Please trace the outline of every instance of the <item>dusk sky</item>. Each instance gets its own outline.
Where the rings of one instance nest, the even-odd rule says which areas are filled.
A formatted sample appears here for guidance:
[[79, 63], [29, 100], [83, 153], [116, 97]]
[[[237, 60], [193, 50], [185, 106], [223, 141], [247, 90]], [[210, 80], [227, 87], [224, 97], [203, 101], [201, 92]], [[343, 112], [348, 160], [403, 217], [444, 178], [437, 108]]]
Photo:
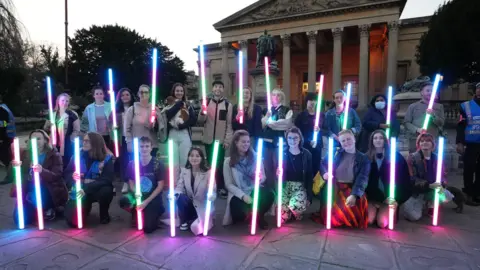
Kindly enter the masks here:
[[[187, 70], [196, 69], [197, 54], [192, 50], [201, 39], [206, 43], [220, 42], [220, 34], [214, 29], [212, 25], [256, 1], [250, 0], [227, 1], [223, 0], [205, 0], [201, 1], [187, 0], [80, 0], [73, 1], [69, 0], [69, 33], [71, 37], [75, 30], [87, 27], [92, 25], [117, 24], [133, 29], [146, 36], [155, 38], [163, 44], [167, 46], [185, 62]], [[58, 47], [62, 56], [64, 51], [64, 0], [13, 0], [16, 10], [16, 14], [28, 32], [27, 37], [36, 44], [50, 44]], [[401, 19], [431, 15], [445, 0], [409, 0], [402, 15]]]

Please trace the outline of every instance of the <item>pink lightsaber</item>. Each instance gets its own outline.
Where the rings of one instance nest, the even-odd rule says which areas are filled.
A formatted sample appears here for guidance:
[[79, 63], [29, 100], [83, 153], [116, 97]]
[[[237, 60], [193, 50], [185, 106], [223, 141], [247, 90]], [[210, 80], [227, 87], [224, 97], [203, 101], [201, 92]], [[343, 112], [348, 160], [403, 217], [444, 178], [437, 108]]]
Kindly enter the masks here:
[[[136, 204], [137, 206], [141, 204], [142, 203], [140, 181], [140, 166], [139, 155], [140, 151], [139, 146], [139, 142], [137, 137], [135, 137], [133, 141], [134, 149], [134, 155], [135, 177], [135, 190]], [[143, 220], [142, 211], [137, 209], [137, 229], [139, 230], [143, 230]]]
[[334, 149], [333, 138], [329, 136], [329, 142], [328, 140], [329, 145], [328, 152], [328, 170], [327, 191], [327, 211], [326, 228], [331, 230], [332, 203], [333, 193], [333, 159]]
[[[43, 205], [42, 201], [41, 192], [40, 177], [38, 172], [33, 172], [34, 177], [35, 195], [36, 199], [37, 217], [38, 224], [39, 230], [43, 230], [44, 228], [43, 209]], [[35, 165], [34, 166], [39, 164], [38, 157], [38, 148], [37, 137], [36, 139], [35, 137], [31, 139], [32, 157], [32, 165]]]
[[217, 166], [218, 153], [219, 145], [219, 141], [215, 140], [214, 144], [214, 148], [212, 162], [212, 166], [210, 170], [210, 174], [208, 186], [207, 200], [204, 225], [203, 231], [203, 235], [206, 236], [208, 235], [209, 224], [210, 218], [211, 207], [212, 203], [209, 199], [213, 194], [213, 190], [215, 182], [215, 173]]
[[280, 228], [282, 219], [281, 218], [282, 199], [283, 191], [283, 151], [284, 147], [283, 143], [283, 137], [279, 137], [278, 150], [278, 169], [279, 173], [278, 178], [278, 182], [277, 203], [277, 227]]
[[267, 56], [264, 57], [265, 72], [266, 86], [267, 100], [268, 112], [272, 112], [271, 92], [270, 85], [270, 80], [269, 65], [269, 61]]
[[115, 153], [115, 157], [119, 157], [119, 146], [118, 129], [116, 115], [115, 95], [113, 87], [113, 73], [112, 69], [108, 69], [109, 81], [109, 88], [110, 102], [112, 114], [113, 124], [113, 133], [114, 139], [113, 137], [114, 143]]
[[175, 202], [174, 197], [175, 191], [174, 192], [175, 185], [174, 171], [175, 173], [174, 164], [173, 156], [174, 158], [173, 140], [169, 138], [168, 143], [169, 167], [169, 195], [170, 201], [169, 199], [170, 221], [170, 231], [171, 237], [175, 237]]
[[[395, 186], [396, 178], [395, 180], [396, 174], [395, 175], [396, 169], [395, 170], [396, 164], [396, 142], [397, 142], [395, 137], [392, 137], [390, 143], [391, 143], [390, 154], [390, 174], [389, 193], [389, 197], [391, 200], [395, 200]], [[393, 231], [394, 225], [394, 220], [396, 209], [389, 207], [389, 229]]]
[[258, 139], [258, 143], [256, 157], [256, 164], [255, 179], [254, 190], [253, 207], [252, 216], [251, 231], [251, 235], [255, 235], [256, 231], [258, 209], [259, 193], [260, 178], [261, 174], [262, 162], [263, 142], [262, 138]]
[[[239, 111], [243, 112], [244, 109], [243, 94], [243, 55], [242, 51], [239, 51], [238, 57], [239, 61], [238, 66], [239, 64], [239, 103], [238, 105]], [[243, 124], [243, 119], [244, 119], [243, 115], [242, 115], [239, 120], [240, 123]]]
[[[319, 128], [319, 123], [321, 111], [322, 98], [323, 94], [324, 77], [323, 73], [320, 77], [319, 82], [320, 80], [320, 87], [319, 91], [318, 96], [316, 111], [315, 119], [315, 123], [314, 127]], [[314, 131], [314, 136], [313, 141], [317, 141], [319, 131]]]
[[[436, 179], [436, 183], [441, 184], [442, 175], [443, 167], [444, 145], [444, 137], [440, 137], [439, 140], [438, 157], [437, 164]], [[435, 189], [434, 202], [434, 210], [432, 223], [434, 227], [438, 225], [439, 203], [439, 189]]]
[[[15, 166], [14, 168], [16, 191], [17, 206], [18, 212], [17, 210], [18, 216], [18, 223], [19, 229], [24, 229], [25, 227], [24, 214], [22, 183], [21, 166]], [[19, 138], [15, 136], [14, 141], [14, 161], [19, 162], [21, 161], [20, 156]]]
[[[79, 137], [76, 137], [74, 141], [74, 147], [75, 147], [74, 151], [75, 171], [78, 175], [81, 175], [80, 154], [80, 141]], [[77, 209], [77, 223], [78, 229], [82, 229], [83, 227], [83, 222], [82, 203], [82, 199], [77, 197], [76, 201]], [[81, 185], [81, 179], [75, 182], [75, 189], [77, 192], [82, 188]]]

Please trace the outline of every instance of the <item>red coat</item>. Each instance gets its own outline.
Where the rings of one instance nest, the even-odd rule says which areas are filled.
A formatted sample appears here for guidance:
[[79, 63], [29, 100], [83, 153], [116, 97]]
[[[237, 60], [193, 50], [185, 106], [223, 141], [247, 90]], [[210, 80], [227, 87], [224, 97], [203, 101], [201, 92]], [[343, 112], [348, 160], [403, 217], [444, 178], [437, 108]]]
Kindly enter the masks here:
[[[55, 207], [64, 206], [68, 200], [68, 191], [65, 183], [63, 179], [63, 163], [62, 158], [55, 148], [46, 153], [45, 159], [42, 164], [43, 169], [40, 175], [40, 180], [42, 185], [47, 188], [52, 198]], [[28, 181], [33, 180], [29, 173], [29, 169], [31, 165], [30, 158], [30, 154], [28, 150], [23, 150], [21, 153], [22, 167], [21, 165], [22, 177], [22, 185], [24, 194], [30, 191], [31, 186]], [[16, 198], [16, 190], [15, 185], [13, 184], [10, 195]], [[10, 165], [9, 172], [9, 177], [12, 177], [14, 183], [15, 183], [13, 169]]]

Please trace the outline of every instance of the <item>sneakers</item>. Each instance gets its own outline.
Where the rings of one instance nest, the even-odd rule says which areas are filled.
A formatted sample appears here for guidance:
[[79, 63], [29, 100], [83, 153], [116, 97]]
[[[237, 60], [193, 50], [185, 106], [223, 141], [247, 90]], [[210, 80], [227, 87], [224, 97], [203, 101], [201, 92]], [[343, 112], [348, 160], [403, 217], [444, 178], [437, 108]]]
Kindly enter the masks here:
[[128, 193], [129, 188], [127, 183], [125, 182], [122, 187], [122, 191], [121, 189], [122, 194], [124, 194]]
[[223, 199], [227, 199], [228, 195], [228, 192], [224, 189], [223, 188], [218, 190], [220, 191], [218, 192], [220, 197]]
[[190, 228], [189, 227], [188, 223], [185, 223], [181, 224], [179, 229], [182, 231], [186, 231]]
[[46, 209], [44, 216], [44, 220], [50, 221], [55, 219], [56, 215], [56, 213], [54, 209], [52, 208], [47, 210]]

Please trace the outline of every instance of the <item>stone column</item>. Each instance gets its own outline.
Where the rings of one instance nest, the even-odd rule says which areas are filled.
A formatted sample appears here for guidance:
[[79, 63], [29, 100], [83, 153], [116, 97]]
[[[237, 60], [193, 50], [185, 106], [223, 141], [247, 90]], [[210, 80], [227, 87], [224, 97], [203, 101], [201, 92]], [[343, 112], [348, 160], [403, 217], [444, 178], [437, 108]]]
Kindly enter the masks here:
[[242, 77], [244, 87], [249, 86], [248, 75], [248, 40], [241, 40], [240, 42], [239, 40], [240, 48], [241, 52], [242, 50], [243, 58], [243, 79]]
[[333, 79], [332, 77], [333, 82], [333, 86], [332, 90], [333, 92], [342, 88], [341, 82], [342, 80], [342, 38], [343, 28], [334, 28], [332, 30], [334, 42], [333, 51]]
[[398, 48], [398, 43], [399, 21], [393, 21], [388, 23], [389, 32], [388, 37], [388, 53], [387, 76], [387, 86], [392, 86], [396, 88], [397, 58]]
[[285, 102], [289, 107], [290, 101], [291, 83], [290, 79], [291, 71], [291, 58], [290, 53], [291, 39], [291, 35], [289, 34], [284, 34], [286, 35], [282, 35], [283, 49], [282, 75], [283, 85], [282, 87], [285, 95]]
[[230, 84], [231, 86], [229, 74], [228, 58], [228, 54], [230, 46], [227, 42], [223, 42], [220, 44], [222, 48], [222, 83], [223, 81], [225, 87], [224, 91], [224, 95], [228, 97], [232, 95]]
[[308, 91], [311, 92], [316, 92], [316, 41], [317, 31], [310, 31], [306, 33], [308, 38], [309, 47], [308, 56]]
[[367, 102], [369, 79], [369, 34], [370, 26], [369, 24], [359, 25], [360, 39], [359, 66], [359, 78], [358, 99], [359, 97], [358, 104], [358, 109], [362, 109], [367, 106]]

